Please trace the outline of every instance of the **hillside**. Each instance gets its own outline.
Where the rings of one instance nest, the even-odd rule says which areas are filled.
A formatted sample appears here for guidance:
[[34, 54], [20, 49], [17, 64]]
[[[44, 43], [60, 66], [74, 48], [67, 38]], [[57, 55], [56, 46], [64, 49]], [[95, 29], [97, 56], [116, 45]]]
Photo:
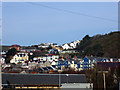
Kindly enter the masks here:
[[119, 57], [120, 59], [120, 31], [116, 31], [118, 32], [113, 32], [103, 35], [96, 35], [92, 37], [89, 37], [89, 35], [87, 35], [82, 39], [80, 44], [77, 46], [77, 50], [81, 51], [80, 52], [78, 55], [83, 57], [87, 55], [87, 56], [91, 56], [91, 55], [99, 57], [110, 57], [115, 58]]
[[9, 50], [9, 46], [2, 46], [2, 50], [4, 51], [8, 51]]

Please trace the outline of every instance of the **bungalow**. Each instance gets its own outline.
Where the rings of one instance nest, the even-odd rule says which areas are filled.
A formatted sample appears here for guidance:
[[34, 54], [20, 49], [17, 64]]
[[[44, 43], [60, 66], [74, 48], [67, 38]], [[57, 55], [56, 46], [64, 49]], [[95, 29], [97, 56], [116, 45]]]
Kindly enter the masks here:
[[16, 53], [10, 61], [10, 63], [15, 63], [16, 64], [20, 62], [25, 63], [26, 60], [27, 62], [29, 58], [28, 53], [17, 53], [17, 55]]

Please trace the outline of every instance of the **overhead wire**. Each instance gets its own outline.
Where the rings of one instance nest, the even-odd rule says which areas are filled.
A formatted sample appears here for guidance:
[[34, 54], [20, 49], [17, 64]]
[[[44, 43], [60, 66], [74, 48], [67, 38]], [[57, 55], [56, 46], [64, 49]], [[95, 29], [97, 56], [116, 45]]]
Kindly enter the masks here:
[[59, 11], [73, 14], [77, 15], [84, 16], [88, 17], [93, 18], [104, 20], [113, 22], [118, 23], [118, 21], [112, 19], [101, 17], [90, 15], [82, 13], [69, 10], [63, 9], [58, 8], [49, 6], [48, 5], [44, 5], [39, 3], [27, 2], [26, 3], [33, 5], [39, 6], [47, 8], [52, 9]]

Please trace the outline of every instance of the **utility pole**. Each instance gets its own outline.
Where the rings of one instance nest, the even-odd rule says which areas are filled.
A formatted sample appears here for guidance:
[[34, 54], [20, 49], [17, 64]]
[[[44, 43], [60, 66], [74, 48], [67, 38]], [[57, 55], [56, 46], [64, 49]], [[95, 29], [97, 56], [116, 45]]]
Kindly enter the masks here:
[[60, 90], [61, 82], [60, 71], [59, 73], [59, 88]]
[[105, 74], [109, 72], [107, 71], [98, 71], [98, 73], [102, 73], [101, 72], [103, 73], [103, 77], [104, 85], [104, 90], [106, 90], [106, 85]]
[[103, 76], [104, 84], [104, 90], [106, 90], [106, 86], [105, 77], [105, 72], [103, 72]]

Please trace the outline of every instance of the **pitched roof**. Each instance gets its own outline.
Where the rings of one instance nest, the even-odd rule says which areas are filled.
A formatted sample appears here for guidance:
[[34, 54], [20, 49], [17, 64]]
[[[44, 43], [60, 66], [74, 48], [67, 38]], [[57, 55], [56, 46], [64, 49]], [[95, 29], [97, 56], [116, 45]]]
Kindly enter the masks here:
[[[17, 74], [3, 73], [2, 76], [2, 84], [7, 84], [8, 80], [10, 84], [14, 84], [21, 85], [19, 84], [26, 85], [58, 85], [59, 83], [59, 74]], [[86, 79], [85, 74], [67, 74], [69, 75], [64, 74], [60, 74], [61, 79], [60, 82], [63, 83], [68, 83], [66, 82], [71, 83], [86, 83]]]
[[15, 45], [17, 44], [10, 46], [11, 47], [22, 47], [19, 45]]

